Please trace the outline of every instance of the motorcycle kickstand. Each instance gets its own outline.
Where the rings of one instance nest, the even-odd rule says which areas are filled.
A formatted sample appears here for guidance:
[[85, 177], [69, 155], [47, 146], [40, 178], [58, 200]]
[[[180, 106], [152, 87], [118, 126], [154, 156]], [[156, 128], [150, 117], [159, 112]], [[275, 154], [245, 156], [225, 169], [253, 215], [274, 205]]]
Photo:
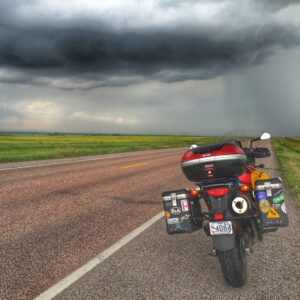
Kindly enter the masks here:
[[211, 256], [217, 257], [218, 255], [217, 250], [213, 248], [211, 252], [208, 254]]
[[247, 256], [250, 256], [253, 251], [252, 242], [252, 238], [250, 234], [247, 241], [246, 240], [244, 251]]

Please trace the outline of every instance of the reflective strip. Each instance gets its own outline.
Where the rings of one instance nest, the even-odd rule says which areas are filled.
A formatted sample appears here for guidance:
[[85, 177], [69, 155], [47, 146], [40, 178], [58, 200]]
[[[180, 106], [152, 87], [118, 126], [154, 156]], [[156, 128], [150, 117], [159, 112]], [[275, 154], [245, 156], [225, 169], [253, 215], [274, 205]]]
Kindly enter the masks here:
[[282, 184], [280, 183], [274, 183], [276, 184], [271, 184], [259, 185], [255, 187], [255, 190], [262, 190], [273, 189], [277, 189], [282, 188]]
[[[177, 194], [175, 199], [181, 200], [182, 199], [187, 199], [188, 197], [188, 195], [186, 194]], [[173, 195], [168, 195], [170, 196], [165, 196], [163, 197], [163, 201], [169, 201], [173, 200], [173, 196], [172, 198]]]
[[232, 154], [230, 155], [225, 155], [215, 156], [200, 158], [183, 162], [182, 161], [182, 166], [184, 167], [196, 165], [200, 163], [208, 163], [221, 161], [232, 160], [244, 160], [246, 163], [247, 159], [246, 155], [242, 154]]

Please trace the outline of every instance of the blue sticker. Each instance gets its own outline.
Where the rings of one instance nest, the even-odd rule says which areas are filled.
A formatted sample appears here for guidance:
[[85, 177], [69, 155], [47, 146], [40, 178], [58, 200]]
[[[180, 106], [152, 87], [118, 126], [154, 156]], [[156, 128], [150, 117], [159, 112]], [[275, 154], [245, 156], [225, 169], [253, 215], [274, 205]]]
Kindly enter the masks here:
[[181, 230], [182, 229], [182, 225], [178, 223], [175, 224], [176, 228], [175, 226], [176, 230]]
[[256, 199], [258, 200], [262, 199], [266, 199], [267, 197], [267, 196], [266, 192], [259, 192], [257, 193], [256, 194]]
[[173, 207], [172, 201], [164, 201], [165, 208], [166, 207]]

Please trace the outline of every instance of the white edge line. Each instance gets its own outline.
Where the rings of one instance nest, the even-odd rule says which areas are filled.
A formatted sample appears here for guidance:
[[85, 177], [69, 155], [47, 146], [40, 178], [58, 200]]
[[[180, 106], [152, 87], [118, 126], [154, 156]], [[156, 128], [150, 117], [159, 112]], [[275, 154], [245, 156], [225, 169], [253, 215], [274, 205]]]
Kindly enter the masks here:
[[93, 161], [100, 160], [115, 158], [119, 158], [131, 156], [145, 155], [153, 153], [167, 152], [167, 150], [172, 151], [178, 151], [182, 149], [178, 148], [171, 148], [169, 149], [152, 150], [145, 152], [139, 152], [141, 153], [136, 152], [120, 155], [116, 155], [119, 153], [116, 153], [113, 155], [94, 158], [80, 159], [77, 160], [73, 158], [74, 160], [69, 161], [57, 162], [49, 163], [45, 163], [33, 165], [14, 167], [0, 168], [0, 172], [3, 171], [15, 170], [20, 169], [33, 168], [47, 166], [53, 165], [68, 164], [76, 163]]
[[164, 216], [162, 211], [155, 216], [122, 238], [107, 249], [100, 253], [95, 257], [79, 268], [71, 273], [54, 285], [45, 291], [35, 298], [35, 300], [47, 300], [52, 299], [62, 292], [72, 284], [90, 271], [109, 257], [144, 231]]

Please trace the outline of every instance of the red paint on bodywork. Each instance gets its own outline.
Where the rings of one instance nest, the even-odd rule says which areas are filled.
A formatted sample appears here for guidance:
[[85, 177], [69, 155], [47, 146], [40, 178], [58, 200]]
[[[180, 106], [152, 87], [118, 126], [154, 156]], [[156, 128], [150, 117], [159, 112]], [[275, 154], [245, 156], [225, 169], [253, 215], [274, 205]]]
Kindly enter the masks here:
[[207, 157], [211, 157], [223, 155], [238, 154], [244, 154], [243, 150], [239, 147], [235, 145], [229, 144], [224, 144], [219, 150], [209, 151], [211, 152], [198, 153], [194, 153], [194, 152], [190, 150], [185, 153], [182, 158], [182, 162], [196, 159], [201, 158]]
[[238, 177], [238, 178], [241, 183], [248, 184], [250, 185], [251, 183], [251, 174], [255, 169], [254, 167], [247, 165], [246, 170], [242, 175]]

